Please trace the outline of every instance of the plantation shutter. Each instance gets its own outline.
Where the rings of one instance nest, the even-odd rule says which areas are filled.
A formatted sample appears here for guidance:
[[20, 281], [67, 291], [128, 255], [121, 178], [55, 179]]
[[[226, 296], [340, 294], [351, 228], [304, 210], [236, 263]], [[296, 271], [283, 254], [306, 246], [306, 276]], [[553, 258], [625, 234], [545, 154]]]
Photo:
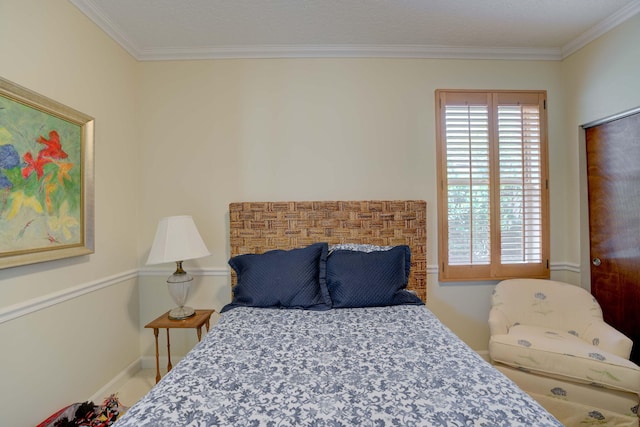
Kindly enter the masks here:
[[499, 279], [509, 277], [548, 277], [548, 211], [546, 149], [545, 92], [512, 92], [436, 91], [439, 113], [437, 131], [438, 135], [439, 179], [439, 252], [441, 280], [468, 280]]

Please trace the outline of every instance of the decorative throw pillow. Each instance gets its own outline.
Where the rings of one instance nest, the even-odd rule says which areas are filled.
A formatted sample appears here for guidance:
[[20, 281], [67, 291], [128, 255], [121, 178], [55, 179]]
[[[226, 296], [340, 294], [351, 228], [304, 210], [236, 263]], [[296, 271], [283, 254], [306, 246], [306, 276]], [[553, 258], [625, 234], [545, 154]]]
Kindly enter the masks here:
[[406, 290], [410, 271], [410, 250], [407, 245], [393, 247], [387, 250], [379, 250], [368, 252], [335, 249], [327, 259], [327, 285], [334, 308], [384, 306], [406, 304], [424, 304], [415, 294]]
[[233, 301], [221, 310], [223, 312], [235, 307], [242, 306], [276, 308], [297, 308], [319, 310], [325, 310], [331, 308], [331, 303], [326, 284], [326, 263], [328, 248], [327, 243], [317, 243], [303, 248], [288, 250], [275, 250], [260, 254], [248, 254], [236, 256], [229, 261], [229, 265], [233, 268], [237, 275], [237, 284], [234, 288], [234, 294]]

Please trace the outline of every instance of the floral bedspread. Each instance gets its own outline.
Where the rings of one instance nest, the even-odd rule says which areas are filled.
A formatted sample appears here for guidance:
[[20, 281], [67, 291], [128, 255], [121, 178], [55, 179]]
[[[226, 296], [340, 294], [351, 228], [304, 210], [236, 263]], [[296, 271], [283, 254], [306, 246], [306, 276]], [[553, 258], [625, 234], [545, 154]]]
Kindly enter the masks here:
[[118, 420], [116, 426], [480, 426], [562, 426], [559, 422], [509, 380], [486, 362], [448, 329], [425, 306], [395, 306], [391, 307], [344, 309], [318, 311], [236, 308], [224, 314], [218, 323], [195, 348], [140, 401]]

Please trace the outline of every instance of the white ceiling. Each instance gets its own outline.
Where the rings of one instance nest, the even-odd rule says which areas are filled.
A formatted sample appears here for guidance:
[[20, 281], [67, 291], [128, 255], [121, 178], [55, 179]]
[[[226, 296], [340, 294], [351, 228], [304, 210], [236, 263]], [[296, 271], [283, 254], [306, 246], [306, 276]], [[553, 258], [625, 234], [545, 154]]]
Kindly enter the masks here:
[[566, 57], [587, 43], [640, 11], [640, 0], [69, 0], [138, 60], [148, 60], [259, 57], [407, 57], [537, 59], [557, 60]]

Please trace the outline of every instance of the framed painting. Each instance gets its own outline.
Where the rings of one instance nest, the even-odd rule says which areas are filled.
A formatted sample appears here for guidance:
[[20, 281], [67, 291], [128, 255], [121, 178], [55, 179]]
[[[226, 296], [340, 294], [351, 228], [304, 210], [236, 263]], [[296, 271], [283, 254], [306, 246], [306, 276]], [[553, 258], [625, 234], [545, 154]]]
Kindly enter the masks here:
[[95, 119], [0, 77], [0, 268], [5, 268], [94, 253], [94, 120]]

